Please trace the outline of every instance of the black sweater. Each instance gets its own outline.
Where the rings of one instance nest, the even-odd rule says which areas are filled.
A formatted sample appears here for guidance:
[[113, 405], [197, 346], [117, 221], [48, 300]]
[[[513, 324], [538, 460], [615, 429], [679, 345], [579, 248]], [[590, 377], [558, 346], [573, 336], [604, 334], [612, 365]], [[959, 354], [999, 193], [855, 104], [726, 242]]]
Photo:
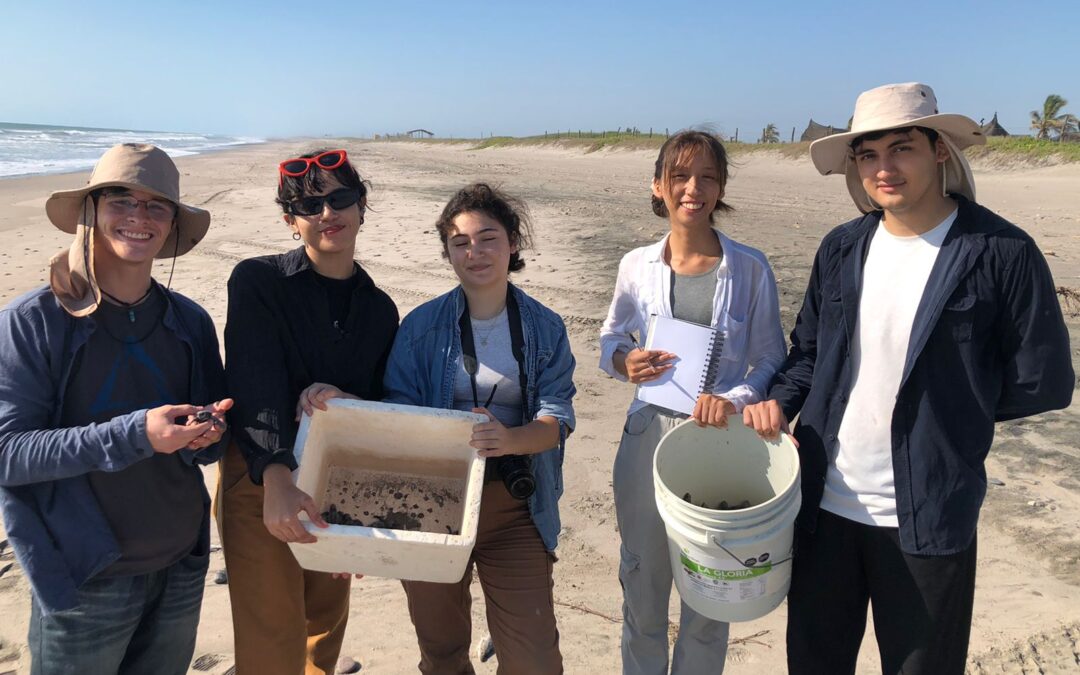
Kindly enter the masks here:
[[228, 416], [237, 442], [247, 462], [252, 481], [261, 485], [264, 467], [277, 462], [296, 469], [293, 448], [298, 426], [294, 416], [300, 392], [315, 382], [326, 383], [367, 400], [381, 400], [383, 372], [398, 326], [399, 314], [389, 295], [378, 289], [365, 271], [356, 265], [357, 281], [345, 323], [335, 325], [326, 288], [320, 282], [303, 246], [285, 254], [259, 257], [241, 261], [234, 269], [228, 283], [228, 312], [225, 333], [226, 371], [229, 393], [236, 401]]

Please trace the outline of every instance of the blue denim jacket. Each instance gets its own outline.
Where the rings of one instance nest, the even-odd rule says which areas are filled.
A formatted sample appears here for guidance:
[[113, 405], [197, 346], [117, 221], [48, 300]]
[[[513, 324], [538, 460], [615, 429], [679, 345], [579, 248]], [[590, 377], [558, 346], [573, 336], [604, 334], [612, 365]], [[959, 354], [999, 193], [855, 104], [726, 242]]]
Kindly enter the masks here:
[[[120, 557], [119, 546], [91, 489], [87, 473], [94, 470], [117, 471], [154, 454], [146, 434], [146, 409], [114, 417], [110, 422], [79, 427], [57, 428], [75, 356], [96, 328], [93, 318], [75, 318], [66, 313], [47, 286], [19, 297], [0, 311], [0, 503], [8, 538], [42, 608], [47, 613], [73, 608], [77, 603], [76, 588]], [[166, 291], [169, 302], [162, 323], [189, 347], [191, 362], [190, 394], [194, 402], [209, 403], [225, 396], [224, 373], [213, 322], [201, 307], [181, 295]], [[227, 439], [198, 453], [180, 450], [184, 462], [208, 464], [218, 459]], [[196, 553], [209, 551], [209, 496], [203, 488], [204, 521]]]
[[[901, 549], [913, 555], [946, 555], [965, 550], [973, 540], [986, 488], [984, 462], [993, 441], [995, 423], [1069, 406], [1075, 384], [1069, 339], [1049, 269], [1035, 242], [1022, 230], [975, 203], [954, 195], [960, 209], [937, 257], [918, 306], [891, 424], [895, 489]], [[858, 314], [863, 262], [882, 213], [876, 211], [842, 225], [826, 236], [818, 250], [803, 304], [791, 336], [791, 349], [786, 362], [774, 378], [768, 397], [778, 401], [789, 421], [799, 414], [795, 430], [802, 467], [802, 507], [799, 524], [814, 531], [829, 463], [837, 454], [837, 434], [853, 384], [850, 350]]]
[[[563, 492], [562, 467], [566, 436], [576, 425], [571, 399], [577, 391], [572, 380], [575, 362], [561, 317], [515, 287], [511, 286], [520, 306], [525, 342], [526, 371], [528, 386], [525, 419], [532, 420], [542, 416], [554, 416], [560, 423], [560, 446], [530, 456], [537, 489], [529, 501], [530, 514], [548, 551], [555, 550], [561, 527], [557, 503]], [[402, 322], [389, 357], [384, 382], [386, 401], [444, 409], [453, 408], [455, 376], [461, 354], [459, 319], [463, 310], [463, 292], [460, 287], [417, 307]]]

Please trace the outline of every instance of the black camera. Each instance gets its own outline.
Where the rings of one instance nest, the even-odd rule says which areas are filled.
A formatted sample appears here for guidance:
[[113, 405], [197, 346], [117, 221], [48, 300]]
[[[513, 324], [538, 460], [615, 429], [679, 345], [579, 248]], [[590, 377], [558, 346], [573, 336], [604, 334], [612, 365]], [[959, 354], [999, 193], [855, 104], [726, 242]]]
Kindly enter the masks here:
[[524, 500], [532, 496], [535, 491], [535, 479], [531, 470], [531, 463], [529, 457], [520, 455], [507, 455], [496, 458], [496, 471], [503, 481], [508, 491], [515, 499]]

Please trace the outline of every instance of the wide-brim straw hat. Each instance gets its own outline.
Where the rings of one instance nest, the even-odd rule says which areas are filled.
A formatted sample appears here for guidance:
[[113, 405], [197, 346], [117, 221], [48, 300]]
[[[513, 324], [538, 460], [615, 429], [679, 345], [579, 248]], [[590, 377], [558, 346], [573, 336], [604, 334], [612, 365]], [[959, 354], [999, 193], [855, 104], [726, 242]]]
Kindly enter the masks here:
[[965, 115], [939, 112], [936, 97], [931, 87], [921, 83], [888, 84], [862, 93], [857, 99], [850, 131], [832, 135], [814, 141], [810, 147], [811, 160], [822, 175], [844, 174], [850, 194], [861, 211], [867, 213], [881, 209], [864, 191], [855, 163], [851, 143], [857, 138], [868, 133], [913, 127], [929, 128], [937, 131], [948, 149], [950, 157], [944, 164], [946, 192], [963, 195], [971, 200], [975, 201], [975, 185], [970, 167], [962, 151], [969, 146], [985, 144], [986, 139], [977, 123]]
[[120, 144], [111, 148], [99, 159], [86, 186], [52, 193], [46, 203], [46, 212], [50, 220], [58, 229], [76, 236], [70, 248], [55, 255], [50, 261], [50, 284], [55, 295], [67, 311], [76, 316], [85, 316], [93, 312], [100, 303], [101, 296], [94, 273], [93, 230], [96, 224], [96, 209], [90, 192], [101, 188], [121, 187], [148, 193], [174, 203], [177, 207], [176, 221], [156, 258], [167, 258], [185, 254], [201, 241], [209, 229], [211, 215], [206, 211], [180, 202], [179, 173], [171, 158], [161, 149], [149, 144]]

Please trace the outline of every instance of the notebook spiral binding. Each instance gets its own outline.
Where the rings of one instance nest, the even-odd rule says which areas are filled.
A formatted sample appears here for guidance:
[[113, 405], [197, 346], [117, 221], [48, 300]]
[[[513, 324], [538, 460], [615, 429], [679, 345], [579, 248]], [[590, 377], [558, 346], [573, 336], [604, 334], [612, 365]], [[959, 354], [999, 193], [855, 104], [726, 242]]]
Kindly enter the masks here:
[[710, 340], [708, 348], [708, 358], [699, 387], [698, 396], [704, 393], [711, 393], [715, 385], [718, 378], [718, 372], [721, 366], [720, 362], [723, 352], [723, 348], [725, 340], [725, 335], [717, 329]]

